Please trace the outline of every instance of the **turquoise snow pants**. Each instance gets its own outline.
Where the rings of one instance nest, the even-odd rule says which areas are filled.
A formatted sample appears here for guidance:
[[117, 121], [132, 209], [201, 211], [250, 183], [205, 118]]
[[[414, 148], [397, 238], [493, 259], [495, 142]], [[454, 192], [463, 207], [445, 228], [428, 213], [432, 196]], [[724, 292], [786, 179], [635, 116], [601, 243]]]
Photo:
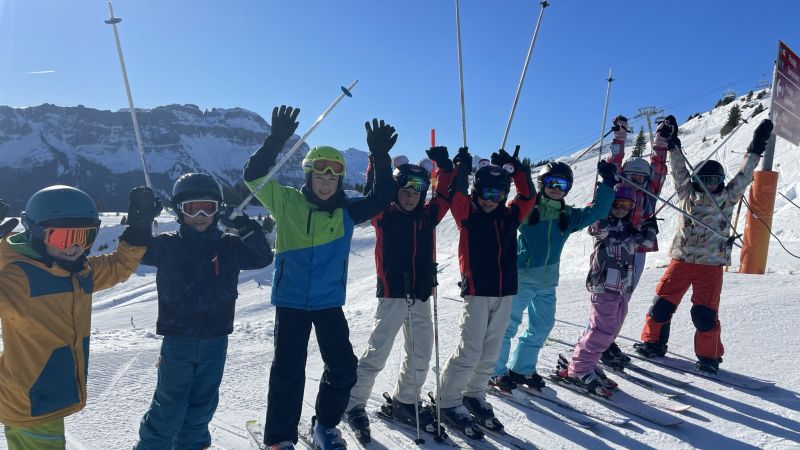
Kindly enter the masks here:
[[[531, 374], [535, 371], [539, 353], [551, 331], [555, 323], [556, 287], [541, 288], [536, 286], [524, 277], [519, 277], [519, 283], [518, 294], [513, 298], [510, 320], [503, 339], [500, 356], [495, 367], [495, 374], [500, 375], [506, 373], [510, 370], [525, 375]], [[509, 361], [511, 340], [516, 334], [523, 317], [523, 313], [527, 308], [528, 314], [528, 323], [525, 331], [519, 338], [515, 349]]]
[[157, 386], [149, 409], [141, 421], [139, 432], [140, 439], [135, 450], [194, 450], [210, 447], [211, 441], [208, 425], [218, 405], [219, 387], [223, 376], [228, 340], [228, 336], [201, 339], [181, 336], [164, 336], [158, 368]]

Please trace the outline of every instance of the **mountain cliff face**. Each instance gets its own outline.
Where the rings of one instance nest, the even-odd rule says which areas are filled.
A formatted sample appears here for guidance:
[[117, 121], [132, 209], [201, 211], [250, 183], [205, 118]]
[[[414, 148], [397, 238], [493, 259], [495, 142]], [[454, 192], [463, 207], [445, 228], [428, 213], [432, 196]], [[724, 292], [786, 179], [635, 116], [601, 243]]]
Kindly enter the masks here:
[[[34, 191], [53, 184], [68, 184], [85, 190], [97, 201], [101, 209], [125, 210], [128, 192], [132, 187], [145, 184], [129, 110], [107, 111], [83, 107], [61, 107], [49, 104], [34, 107], [22, 108], [0, 107], [0, 196], [10, 203], [14, 212], [22, 210], [25, 201]], [[258, 148], [270, 129], [270, 125], [256, 113], [241, 108], [201, 110], [197, 106], [188, 104], [164, 106], [137, 112], [149, 175], [156, 190], [163, 194], [169, 193], [174, 182], [181, 174], [193, 171], [211, 172], [226, 187], [242, 181], [242, 170], [249, 155]], [[351, 147], [344, 151], [348, 166], [345, 184], [350, 187], [363, 182], [367, 164], [367, 153]], [[309, 148], [305, 142], [275, 176], [281, 182], [299, 187], [304, 182], [300, 162]], [[300, 138], [296, 134], [289, 141], [283, 151], [287, 151]]]

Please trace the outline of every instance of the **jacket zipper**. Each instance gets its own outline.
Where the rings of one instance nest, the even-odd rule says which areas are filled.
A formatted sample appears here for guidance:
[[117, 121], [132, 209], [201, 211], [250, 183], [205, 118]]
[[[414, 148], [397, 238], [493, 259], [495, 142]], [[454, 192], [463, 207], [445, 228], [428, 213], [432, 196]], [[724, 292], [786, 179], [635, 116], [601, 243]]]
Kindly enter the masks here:
[[81, 387], [82, 383], [81, 382], [82, 378], [80, 368], [80, 364], [77, 352], [78, 344], [78, 328], [76, 322], [76, 309], [78, 306], [78, 301], [76, 293], [77, 291], [75, 284], [78, 283], [78, 288], [82, 289], [76, 278], [78, 274], [72, 275], [73, 293], [72, 316], [72, 326], [74, 334], [72, 352], [73, 353], [74, 365], [77, 383], [76, 387], [79, 401], [79, 403], [83, 403], [83, 395]]
[[503, 293], [502, 284], [503, 284], [502, 277], [502, 270], [501, 263], [502, 249], [499, 231], [497, 222], [495, 220], [494, 224], [496, 235], [498, 247], [497, 256], [498, 268], [499, 282], [498, 286], [499, 288], [498, 293], [501, 298]]
[[[311, 238], [311, 244], [309, 250], [311, 254], [309, 264], [309, 268], [313, 267], [314, 247], [314, 236], [311, 232], [311, 225], [312, 221], [313, 209], [309, 209], [307, 220], [307, 233]], [[308, 292], [306, 299], [306, 308], [309, 312], [311, 309], [310, 292]], [[309, 290], [311, 287], [309, 285]]]
[[417, 240], [417, 223], [412, 218], [412, 240], [413, 244], [412, 251], [412, 270], [411, 287], [412, 293], [408, 293], [410, 296], [416, 289], [416, 262]]

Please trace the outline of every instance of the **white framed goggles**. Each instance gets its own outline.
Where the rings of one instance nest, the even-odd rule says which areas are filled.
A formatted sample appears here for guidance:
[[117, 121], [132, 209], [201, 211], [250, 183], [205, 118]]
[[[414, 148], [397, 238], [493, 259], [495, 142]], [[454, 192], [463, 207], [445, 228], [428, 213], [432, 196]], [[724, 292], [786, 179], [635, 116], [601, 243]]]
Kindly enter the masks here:
[[202, 214], [208, 217], [212, 216], [219, 211], [219, 204], [218, 200], [203, 199], [199, 200], [189, 200], [181, 202], [178, 205], [180, 211], [187, 216], [193, 218], [201, 214]]

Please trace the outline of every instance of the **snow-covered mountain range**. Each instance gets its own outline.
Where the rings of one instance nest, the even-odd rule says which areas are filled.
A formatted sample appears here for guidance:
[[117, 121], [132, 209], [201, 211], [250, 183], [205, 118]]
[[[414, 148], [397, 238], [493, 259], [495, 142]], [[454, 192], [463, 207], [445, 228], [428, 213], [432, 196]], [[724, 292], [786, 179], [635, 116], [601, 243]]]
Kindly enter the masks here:
[[[0, 106], [0, 196], [7, 200], [15, 212], [24, 207], [24, 200], [37, 190], [48, 185], [60, 183], [82, 188], [95, 198], [103, 209], [123, 209], [127, 200], [127, 190], [144, 182], [130, 114], [127, 109], [117, 111], [99, 110], [81, 106], [69, 107], [45, 104], [24, 109]], [[155, 188], [162, 193], [170, 192], [172, 184], [181, 174], [191, 171], [205, 171], [214, 175], [224, 185], [231, 186], [241, 181], [243, 166], [250, 154], [257, 149], [270, 130], [270, 125], [258, 114], [241, 108], [201, 110], [198, 106], [173, 104], [149, 109], [136, 109], [141, 131], [149, 173]], [[348, 168], [345, 184], [351, 186], [363, 182], [367, 164], [367, 153], [355, 148], [345, 149]], [[310, 147], [305, 143], [278, 172], [276, 179], [299, 187], [304, 179], [299, 163]], [[295, 135], [287, 143], [285, 152], [296, 142], [299, 136]]]

